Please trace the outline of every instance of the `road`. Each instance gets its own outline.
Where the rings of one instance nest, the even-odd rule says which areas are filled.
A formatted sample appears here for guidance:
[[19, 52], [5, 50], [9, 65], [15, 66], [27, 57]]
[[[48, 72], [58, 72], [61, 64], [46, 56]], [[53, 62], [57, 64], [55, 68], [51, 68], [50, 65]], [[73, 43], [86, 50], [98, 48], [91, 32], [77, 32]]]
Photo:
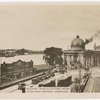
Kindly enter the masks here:
[[[0, 90], [0, 93], [14, 93], [12, 92], [22, 93], [22, 91], [20, 90], [18, 90], [18, 85], [14, 85], [14, 86], [9, 87], [2, 90]], [[31, 83], [31, 80], [24, 82], [25, 83], [28, 85], [32, 84]]]

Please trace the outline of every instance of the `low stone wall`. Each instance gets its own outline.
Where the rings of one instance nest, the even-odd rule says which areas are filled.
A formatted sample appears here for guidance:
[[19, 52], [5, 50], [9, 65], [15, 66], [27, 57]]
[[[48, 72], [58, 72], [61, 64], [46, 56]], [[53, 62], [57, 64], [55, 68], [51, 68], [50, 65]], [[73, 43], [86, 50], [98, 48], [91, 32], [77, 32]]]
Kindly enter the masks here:
[[87, 78], [82, 80], [81, 84], [82, 88], [81, 86], [81, 92], [83, 92], [86, 86], [89, 79], [89, 75]]

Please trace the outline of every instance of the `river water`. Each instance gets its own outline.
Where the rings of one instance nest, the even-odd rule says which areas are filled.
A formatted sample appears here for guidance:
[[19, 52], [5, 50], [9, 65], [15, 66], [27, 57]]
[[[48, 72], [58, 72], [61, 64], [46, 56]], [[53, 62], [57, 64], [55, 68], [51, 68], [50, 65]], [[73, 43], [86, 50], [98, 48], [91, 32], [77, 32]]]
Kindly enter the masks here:
[[19, 60], [26, 61], [26, 62], [32, 60], [34, 63], [34, 65], [38, 65], [45, 64], [43, 58], [43, 54], [34, 54], [32, 55], [24, 55], [12, 57], [0, 57], [0, 63], [7, 62], [5, 63], [10, 63], [15, 62]]

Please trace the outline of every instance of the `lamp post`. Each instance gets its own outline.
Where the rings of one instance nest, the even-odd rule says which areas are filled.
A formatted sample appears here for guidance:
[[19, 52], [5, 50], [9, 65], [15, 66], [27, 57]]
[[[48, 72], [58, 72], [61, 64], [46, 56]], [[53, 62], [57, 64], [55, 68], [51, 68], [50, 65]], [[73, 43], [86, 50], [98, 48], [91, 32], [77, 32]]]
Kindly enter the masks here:
[[80, 93], [81, 81], [81, 68], [79, 68], [79, 91]]
[[81, 86], [81, 72], [82, 62], [81, 64], [80, 59], [77, 63], [77, 65], [79, 69], [79, 92], [81, 92], [80, 88]]

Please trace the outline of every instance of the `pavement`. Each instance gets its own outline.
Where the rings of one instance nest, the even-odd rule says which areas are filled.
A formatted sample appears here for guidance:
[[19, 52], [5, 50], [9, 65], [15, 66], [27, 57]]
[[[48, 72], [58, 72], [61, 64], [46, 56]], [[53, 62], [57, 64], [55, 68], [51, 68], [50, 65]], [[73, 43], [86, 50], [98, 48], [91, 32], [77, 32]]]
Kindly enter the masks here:
[[100, 92], [100, 67], [96, 66], [97, 67], [93, 67], [91, 73], [91, 77], [90, 77], [86, 86], [84, 92], [89, 93], [94, 93], [92, 92], [96, 93], [94, 92]]

